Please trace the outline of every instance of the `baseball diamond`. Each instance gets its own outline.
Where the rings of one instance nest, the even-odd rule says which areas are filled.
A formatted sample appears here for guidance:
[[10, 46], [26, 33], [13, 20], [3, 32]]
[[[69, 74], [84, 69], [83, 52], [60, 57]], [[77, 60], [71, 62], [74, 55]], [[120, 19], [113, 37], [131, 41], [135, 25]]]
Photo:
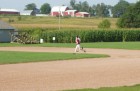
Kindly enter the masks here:
[[[140, 52], [139, 50], [135, 50], [113, 49], [104, 49], [86, 48], [86, 53], [99, 54], [106, 54], [111, 56], [112, 57], [104, 58], [80, 59], [76, 60], [64, 61], [42, 62], [32, 63], [10, 64], [4, 65], [0, 65], [0, 91], [51, 91], [64, 90], [73, 89], [94, 88], [104, 87], [125, 86], [129, 86], [137, 84], [140, 84]], [[0, 51], [20, 51], [47, 52], [64, 52], [71, 53], [73, 52], [73, 48], [66, 48], [38, 47], [0, 47]]]

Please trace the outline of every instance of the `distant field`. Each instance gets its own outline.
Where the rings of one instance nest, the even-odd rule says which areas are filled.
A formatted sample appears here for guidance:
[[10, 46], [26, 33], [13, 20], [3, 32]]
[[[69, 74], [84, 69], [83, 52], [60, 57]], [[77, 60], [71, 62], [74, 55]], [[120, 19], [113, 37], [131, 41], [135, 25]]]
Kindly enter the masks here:
[[98, 27], [98, 25], [102, 20], [107, 19], [111, 22], [111, 28], [114, 28], [112, 29], [116, 28], [116, 26], [117, 18], [100, 18], [96, 17], [86, 18], [67, 18], [61, 17], [60, 20], [60, 26], [59, 23], [59, 18], [57, 17], [43, 17], [27, 16], [11, 16], [10, 18], [8, 17], [1, 17], [1, 19], [8, 22], [9, 20], [10, 19], [15, 21], [10, 24], [17, 28], [24, 28], [22, 27], [26, 28], [24, 27], [28, 28], [28, 27], [32, 28], [30, 27], [34, 28], [38, 27], [45, 28], [53, 28], [58, 29], [59, 25], [62, 29], [70, 28], [81, 29], [85, 28], [83, 29], [97, 29]]

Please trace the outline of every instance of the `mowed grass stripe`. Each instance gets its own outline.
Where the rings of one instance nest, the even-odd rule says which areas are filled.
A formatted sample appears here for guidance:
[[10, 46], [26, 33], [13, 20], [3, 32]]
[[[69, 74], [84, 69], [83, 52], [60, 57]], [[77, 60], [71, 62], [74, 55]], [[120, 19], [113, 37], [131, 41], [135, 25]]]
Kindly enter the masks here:
[[[136, 42], [100, 42], [86, 43], [81, 43], [81, 47], [82, 46], [85, 48], [106, 48], [119, 49], [123, 49], [136, 50], [140, 50], [140, 42], [138, 41]], [[36, 47], [62, 47], [75, 48], [75, 43], [50, 43], [36, 44], [25, 44], [11, 43], [0, 43], [0, 47], [21, 47], [25, 46]]]
[[115, 87], [104, 87], [97, 89], [83, 89], [69, 90], [64, 90], [67, 91], [140, 91], [140, 85], [135, 85], [133, 86], [129, 86]]
[[0, 60], [0, 64], [11, 64], [20, 63], [35, 62], [45, 62], [49, 61], [62, 60], [78, 59], [89, 58], [96, 58], [105, 57], [109, 57], [108, 55], [92, 54], [81, 53], [80, 55], [80, 53], [76, 54], [70, 53], [59, 53], [43, 52], [20, 52], [4, 51], [0, 51], [0, 56], [1, 54]]

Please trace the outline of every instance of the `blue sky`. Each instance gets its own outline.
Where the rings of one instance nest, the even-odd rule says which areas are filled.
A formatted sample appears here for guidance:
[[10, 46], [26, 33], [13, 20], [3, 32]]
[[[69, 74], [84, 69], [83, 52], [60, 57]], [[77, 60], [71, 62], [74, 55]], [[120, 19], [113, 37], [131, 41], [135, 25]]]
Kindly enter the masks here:
[[[37, 6], [37, 8], [40, 8], [41, 5], [45, 3], [48, 3], [52, 6], [65, 5], [70, 6], [70, 0], [0, 0], [0, 8], [9, 8], [16, 9], [20, 11], [23, 11], [26, 5], [31, 3], [35, 3]], [[108, 5], [113, 5], [117, 4], [119, 0], [76, 0], [77, 2], [81, 1], [84, 2], [82, 1], [87, 1], [89, 4], [90, 5], [92, 6], [94, 3], [96, 5], [98, 3], [104, 3]], [[125, 0], [131, 3], [134, 3], [138, 0]]]

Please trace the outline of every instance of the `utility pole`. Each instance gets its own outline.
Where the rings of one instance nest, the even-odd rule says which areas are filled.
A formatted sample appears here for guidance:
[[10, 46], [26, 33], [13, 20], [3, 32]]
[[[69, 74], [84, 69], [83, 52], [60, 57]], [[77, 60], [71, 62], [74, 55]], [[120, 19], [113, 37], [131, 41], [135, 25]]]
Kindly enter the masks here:
[[61, 11], [60, 10], [61, 6], [59, 6], [59, 29], [60, 31], [60, 25], [61, 21], [60, 20], [61, 20], [60, 15], [61, 15]]

